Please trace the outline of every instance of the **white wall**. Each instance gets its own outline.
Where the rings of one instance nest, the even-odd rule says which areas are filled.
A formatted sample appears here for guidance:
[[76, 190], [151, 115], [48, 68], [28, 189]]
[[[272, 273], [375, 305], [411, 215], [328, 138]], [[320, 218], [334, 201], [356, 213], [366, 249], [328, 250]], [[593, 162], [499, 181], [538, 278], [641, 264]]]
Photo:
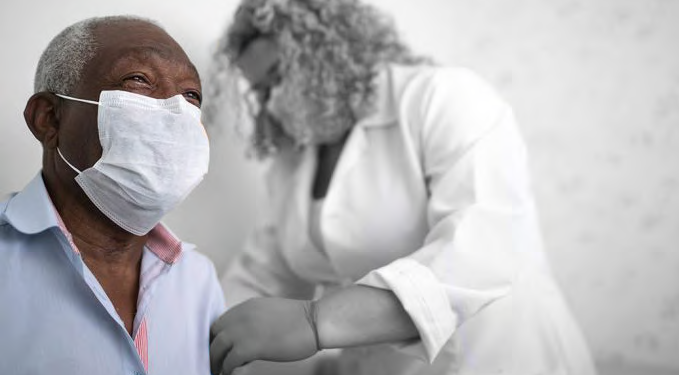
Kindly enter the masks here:
[[[536, 190], [541, 210], [548, 251], [558, 277], [590, 341], [598, 360], [609, 368], [679, 371], [679, 90], [679, 1], [673, 0], [474, 0], [371, 1], [394, 14], [406, 39], [419, 51], [433, 56], [441, 62], [468, 65], [489, 79], [514, 106], [531, 150]], [[235, 4], [234, 0], [185, 2], [119, 0], [115, 2], [26, 0], [0, 4], [0, 38], [4, 91], [0, 105], [0, 195], [20, 189], [40, 168], [41, 149], [23, 123], [22, 110], [32, 90], [32, 76], [40, 53], [52, 37], [67, 25], [91, 15], [136, 14], [158, 19], [183, 46], [203, 73], [206, 69], [211, 49]], [[258, 167], [243, 160], [241, 146], [231, 133], [225, 131], [212, 137], [212, 160], [210, 176], [183, 206], [166, 220], [181, 236], [199, 245], [214, 261], [221, 272], [238, 249], [253, 219], [256, 192], [262, 188], [257, 182]]]

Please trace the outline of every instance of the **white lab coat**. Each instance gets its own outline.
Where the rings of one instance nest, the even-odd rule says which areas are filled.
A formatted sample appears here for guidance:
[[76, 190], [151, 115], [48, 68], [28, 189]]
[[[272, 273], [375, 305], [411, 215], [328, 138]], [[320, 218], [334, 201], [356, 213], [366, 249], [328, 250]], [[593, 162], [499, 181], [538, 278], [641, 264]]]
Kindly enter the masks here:
[[266, 179], [271, 209], [223, 280], [227, 305], [232, 306], [254, 296], [278, 296], [309, 299], [337, 287], [354, 283], [392, 290], [412, 318], [421, 336], [417, 341], [344, 350], [341, 359], [342, 373], [355, 375], [456, 374], [562, 374], [585, 375], [594, 373], [587, 346], [552, 278], [542, 248], [530, 184], [525, 147], [508, 105], [473, 72], [459, 68], [389, 66], [378, 76], [376, 110], [355, 125], [340, 156], [320, 217], [325, 251], [319, 251], [309, 240], [309, 207], [317, 154], [313, 148], [287, 152], [273, 160]]

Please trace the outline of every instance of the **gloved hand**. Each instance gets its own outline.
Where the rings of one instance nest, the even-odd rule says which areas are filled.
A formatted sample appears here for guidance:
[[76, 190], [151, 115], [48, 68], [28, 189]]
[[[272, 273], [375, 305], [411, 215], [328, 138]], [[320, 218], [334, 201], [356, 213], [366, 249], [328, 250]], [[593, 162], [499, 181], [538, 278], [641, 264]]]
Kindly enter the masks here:
[[211, 327], [210, 354], [211, 370], [214, 375], [230, 375], [234, 369], [256, 360], [263, 360], [285, 362], [305, 359], [316, 353], [319, 349], [315, 331], [312, 302], [277, 298], [254, 298], [232, 308], [220, 317]]

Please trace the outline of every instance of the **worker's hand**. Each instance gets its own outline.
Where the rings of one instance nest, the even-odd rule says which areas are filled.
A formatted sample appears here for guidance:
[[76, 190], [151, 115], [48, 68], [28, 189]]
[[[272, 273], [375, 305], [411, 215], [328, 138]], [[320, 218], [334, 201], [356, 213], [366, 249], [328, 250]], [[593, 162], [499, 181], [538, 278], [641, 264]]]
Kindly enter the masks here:
[[211, 370], [214, 375], [230, 375], [234, 369], [256, 360], [262, 360], [283, 362], [301, 360], [311, 356], [317, 352], [317, 342], [311, 322], [311, 302], [278, 298], [254, 298], [232, 308], [220, 317], [211, 327], [210, 354]]

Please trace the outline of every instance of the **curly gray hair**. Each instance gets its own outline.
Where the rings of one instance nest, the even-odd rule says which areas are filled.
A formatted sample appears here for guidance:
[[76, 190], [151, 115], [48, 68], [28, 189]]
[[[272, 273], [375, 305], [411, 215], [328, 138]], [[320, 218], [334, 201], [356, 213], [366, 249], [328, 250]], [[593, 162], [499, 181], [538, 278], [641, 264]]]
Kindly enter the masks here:
[[94, 17], [80, 21], [66, 28], [53, 38], [40, 57], [35, 75], [34, 86], [34, 93], [46, 91], [68, 95], [76, 86], [86, 65], [95, 55], [97, 46], [93, 31], [96, 27], [120, 22], [133, 21], [150, 23], [160, 27], [157, 22], [141, 17], [124, 15], [120, 16]]
[[[212, 101], [205, 109], [207, 122], [217, 122], [218, 112], [228, 112], [231, 122], [243, 123], [242, 101], [236, 88], [240, 74], [235, 62], [252, 41], [261, 37], [274, 39], [281, 48], [280, 70], [282, 75], [281, 87], [289, 89], [281, 97], [285, 99], [280, 105], [292, 108], [299, 118], [303, 118], [311, 112], [304, 99], [313, 98], [322, 115], [316, 117], [315, 128], [322, 133], [352, 126], [355, 120], [354, 109], [372, 102], [375, 94], [374, 80], [381, 65], [392, 63], [411, 65], [432, 63], [430, 59], [414, 54], [400, 38], [391, 18], [375, 8], [358, 0], [242, 0], [233, 21], [222, 38], [213, 59], [213, 64], [207, 84], [208, 98]], [[251, 149], [255, 156], [262, 158], [272, 155], [289, 143], [289, 135], [281, 127], [271, 122], [255, 122], [251, 137]]]

